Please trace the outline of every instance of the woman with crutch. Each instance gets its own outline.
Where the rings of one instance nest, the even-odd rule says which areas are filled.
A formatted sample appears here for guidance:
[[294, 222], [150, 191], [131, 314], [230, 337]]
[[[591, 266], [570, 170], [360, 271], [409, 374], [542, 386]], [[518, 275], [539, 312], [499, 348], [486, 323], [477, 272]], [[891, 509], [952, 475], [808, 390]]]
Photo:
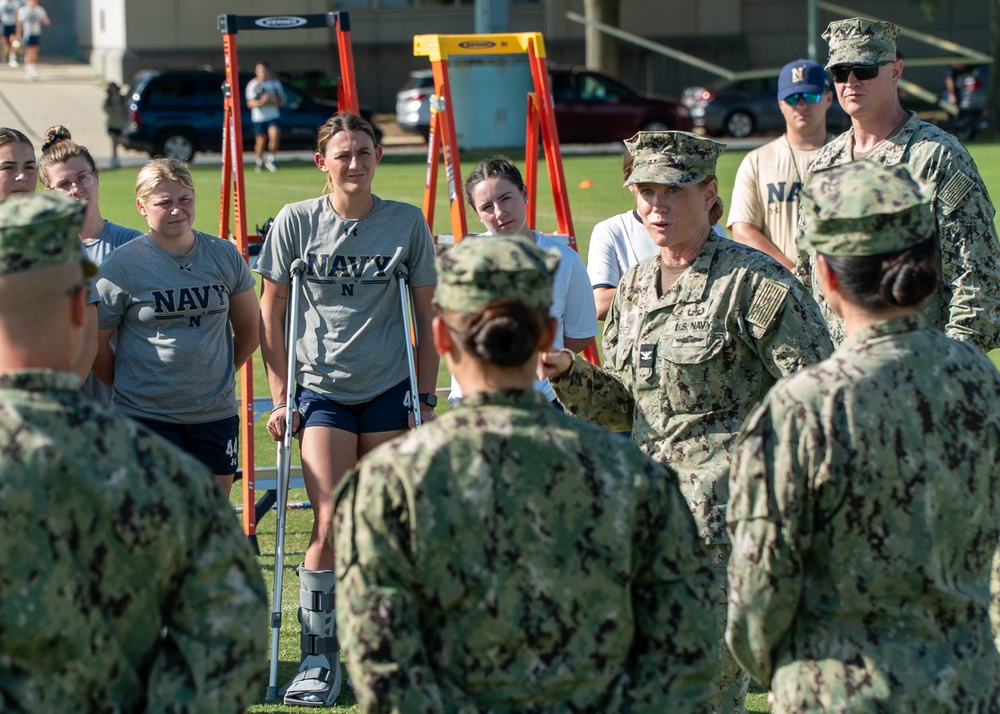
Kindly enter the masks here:
[[[407, 430], [413, 420], [405, 341], [409, 338], [401, 308], [399, 270], [408, 275], [418, 335], [429, 336], [436, 276], [433, 241], [425, 219], [417, 207], [381, 199], [372, 193], [372, 180], [382, 153], [370, 124], [356, 114], [345, 112], [333, 116], [320, 128], [314, 160], [318, 169], [328, 175], [324, 195], [285, 206], [277, 215], [255, 268], [262, 276], [261, 309], [261, 349], [275, 406], [266, 427], [273, 438], [281, 439], [289, 417], [299, 438], [303, 476], [315, 519], [300, 576], [303, 647], [300, 671], [284, 689], [284, 703], [304, 706], [331, 705], [339, 695], [341, 675], [334, 623], [334, 553], [329, 539], [333, 491], [345, 472], [365, 453]], [[427, 336], [417, 346], [420, 415], [425, 422], [433, 420], [439, 360]], [[294, 355], [287, 354], [285, 324], [290, 265], [297, 259], [306, 261]], [[286, 382], [287, 359], [296, 360], [296, 384]]]

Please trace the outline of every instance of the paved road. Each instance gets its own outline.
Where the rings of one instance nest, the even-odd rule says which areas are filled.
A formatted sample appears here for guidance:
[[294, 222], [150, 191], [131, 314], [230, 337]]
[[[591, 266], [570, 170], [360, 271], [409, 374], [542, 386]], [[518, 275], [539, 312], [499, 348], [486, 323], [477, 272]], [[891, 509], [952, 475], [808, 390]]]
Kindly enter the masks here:
[[0, 125], [21, 129], [35, 143], [36, 153], [47, 128], [55, 124], [63, 124], [69, 128], [75, 141], [87, 147], [99, 163], [105, 166], [110, 155], [110, 143], [105, 130], [102, 102], [104, 94], [102, 81], [87, 65], [76, 63], [43, 63], [38, 64], [39, 78], [27, 79], [23, 68], [12, 68], [5, 64], [0, 67]]
[[[23, 69], [0, 65], [0, 126], [11, 126], [24, 131], [35, 144], [37, 151], [47, 128], [55, 124], [63, 124], [71, 131], [74, 141], [88, 148], [100, 168], [108, 167], [112, 148], [105, 130], [103, 107], [104, 82], [89, 65], [57, 59], [38, 64], [39, 77], [28, 79]], [[426, 147], [418, 137], [401, 132], [391, 123], [382, 127], [386, 134], [384, 142], [387, 153], [412, 153], [416, 155], [426, 153]], [[563, 154], [594, 153], [619, 153], [622, 147], [619, 143], [596, 145], [568, 145], [563, 147]], [[750, 139], [731, 139], [726, 141], [731, 150], [746, 150], [761, 145], [769, 138], [755, 137]], [[130, 167], [140, 167], [149, 158], [146, 154], [125, 150], [121, 155], [123, 165]], [[195, 157], [195, 163], [220, 163], [221, 154], [200, 154]], [[282, 152], [285, 158], [311, 158], [310, 152]], [[252, 154], [244, 158], [252, 163]]]

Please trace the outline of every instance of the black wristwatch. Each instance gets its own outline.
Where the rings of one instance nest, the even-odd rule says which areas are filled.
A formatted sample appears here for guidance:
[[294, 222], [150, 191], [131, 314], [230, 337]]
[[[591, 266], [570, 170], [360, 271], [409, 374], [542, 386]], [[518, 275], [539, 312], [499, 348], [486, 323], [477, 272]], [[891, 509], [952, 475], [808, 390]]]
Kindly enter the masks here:
[[437, 407], [438, 398], [435, 393], [420, 393], [418, 396], [419, 401], [433, 409]]

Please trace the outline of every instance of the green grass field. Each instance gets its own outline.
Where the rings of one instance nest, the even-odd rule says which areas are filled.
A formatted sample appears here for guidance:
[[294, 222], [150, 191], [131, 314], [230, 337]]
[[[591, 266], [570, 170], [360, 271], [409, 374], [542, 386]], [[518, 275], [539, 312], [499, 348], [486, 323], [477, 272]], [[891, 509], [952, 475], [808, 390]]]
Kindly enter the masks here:
[[[586, 258], [590, 233], [595, 223], [632, 207], [631, 195], [621, 187], [620, 155], [567, 155], [563, 161], [573, 221], [580, 252]], [[247, 223], [251, 231], [286, 204], [320, 194], [326, 177], [310, 163], [302, 161], [281, 162], [279, 173], [246, 174]], [[286, 555], [283, 571], [283, 620], [280, 657], [279, 684], [287, 681], [297, 668], [299, 633], [296, 617], [298, 581], [293, 568], [302, 561], [311, 525], [310, 510], [290, 510], [286, 528]], [[422, 205], [425, 168], [424, 156], [389, 156], [385, 156], [377, 171], [374, 187], [380, 197]], [[101, 175], [101, 206], [104, 217], [123, 225], [147, 229], [135, 208], [133, 187], [136, 169], [105, 170]], [[191, 166], [197, 190], [196, 229], [218, 235], [221, 169], [206, 162]], [[1000, 143], [976, 143], [969, 146], [993, 197], [1000, 197]], [[274, 572], [274, 537], [275, 519], [273, 511], [258, 524], [258, 542], [261, 552], [260, 564], [270, 591]], [[536, 229], [553, 233], [557, 224], [544, 164], [540, 166]], [[746, 152], [724, 152], [718, 166], [720, 192], [727, 205], [738, 165]], [[255, 428], [256, 463], [260, 466], [274, 466], [275, 451], [261, 418]], [[434, 232], [451, 233], [443, 168], [439, 172]], [[267, 684], [266, 674], [259, 683], [258, 703], [250, 712], [303, 712], [302, 708], [262, 703]], [[259, 354], [254, 357], [254, 389], [256, 396], [269, 396]], [[333, 712], [354, 712], [359, 711], [345, 680], [344, 690]], [[748, 700], [749, 712], [769, 712], [765, 696], [758, 687]], [[462, 157], [461, 173], [465, 177], [477, 161], [488, 154], [470, 152]], [[262, 612], [260, 623], [261, 639], [270, 643], [269, 618]], [[305, 491], [291, 491], [289, 501], [306, 501]], [[523, 169], [523, 152], [507, 152], [510, 157]], [[474, 215], [468, 219], [469, 230], [482, 230]], [[447, 385], [447, 376], [442, 369], [439, 386]], [[239, 489], [234, 489], [233, 504], [240, 502]], [[591, 182], [591, 188], [578, 188], [583, 180]]]

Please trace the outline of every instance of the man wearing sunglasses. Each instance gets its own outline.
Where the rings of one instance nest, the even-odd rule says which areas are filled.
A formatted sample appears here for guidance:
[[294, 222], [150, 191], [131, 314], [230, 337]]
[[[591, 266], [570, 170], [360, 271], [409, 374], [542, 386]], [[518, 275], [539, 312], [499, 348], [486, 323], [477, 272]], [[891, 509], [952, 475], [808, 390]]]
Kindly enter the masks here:
[[[839, 102], [851, 118], [852, 127], [821, 149], [810, 166], [810, 173], [861, 159], [888, 166], [906, 164], [915, 179], [932, 186], [941, 261], [941, 287], [926, 303], [923, 313], [929, 325], [958, 340], [968, 342], [986, 351], [1000, 347], [1000, 247], [993, 221], [995, 209], [972, 157], [958, 139], [901, 108], [896, 89], [904, 68], [895, 48], [900, 29], [891, 23], [858, 17], [831, 22], [823, 34], [829, 45], [828, 69], [833, 78]], [[804, 226], [800, 219], [797, 232], [797, 276], [810, 286], [825, 316], [835, 345], [843, 341], [843, 323], [828, 307], [816, 281], [810, 254], [803, 248]]]
[[798, 196], [810, 162], [832, 137], [827, 131], [826, 116], [832, 102], [832, 85], [823, 67], [811, 60], [799, 59], [785, 65], [780, 71], [777, 92], [778, 105], [786, 124], [786, 130], [782, 136], [748, 153], [739, 167], [733, 191], [727, 226], [735, 240], [767, 253], [793, 272], [795, 267], [795, 234], [798, 215]]

